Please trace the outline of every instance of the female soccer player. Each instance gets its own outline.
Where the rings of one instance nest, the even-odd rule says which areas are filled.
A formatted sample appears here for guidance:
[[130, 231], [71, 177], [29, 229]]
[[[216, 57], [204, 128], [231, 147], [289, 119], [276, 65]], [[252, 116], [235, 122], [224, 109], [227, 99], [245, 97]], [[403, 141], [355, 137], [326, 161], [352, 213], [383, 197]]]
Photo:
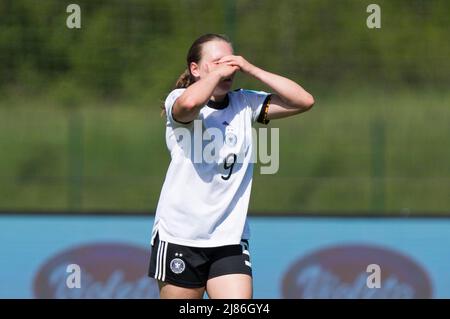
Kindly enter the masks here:
[[[244, 57], [234, 55], [230, 41], [224, 35], [206, 34], [194, 41], [187, 54], [187, 69], [179, 78], [174, 89], [165, 100], [166, 128], [166, 143], [171, 155], [171, 160], [158, 203], [151, 241], [152, 248], [149, 275], [159, 281], [160, 298], [202, 298], [205, 290], [210, 298], [252, 298], [252, 272], [249, 251], [249, 228], [246, 220], [253, 174], [252, 149], [252, 125], [256, 122], [266, 124], [272, 119], [284, 118], [309, 110], [314, 104], [314, 98], [298, 84], [284, 77], [266, 71], [250, 63]], [[234, 75], [238, 71], [253, 77], [269, 87], [273, 93], [240, 89], [231, 91]], [[202, 157], [209, 146], [204, 142], [222, 142], [220, 149], [214, 155], [217, 160], [206, 160]]]

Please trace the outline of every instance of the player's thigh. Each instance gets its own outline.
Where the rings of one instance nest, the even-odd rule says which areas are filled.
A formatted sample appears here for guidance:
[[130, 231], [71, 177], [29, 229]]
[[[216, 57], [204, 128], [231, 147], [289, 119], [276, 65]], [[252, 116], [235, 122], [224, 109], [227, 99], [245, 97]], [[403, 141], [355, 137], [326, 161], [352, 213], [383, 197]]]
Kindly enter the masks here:
[[246, 274], [229, 274], [212, 278], [207, 281], [206, 290], [210, 299], [251, 299], [252, 297], [253, 285], [251, 276]]
[[160, 298], [163, 299], [202, 299], [205, 291], [205, 287], [195, 288], [187, 288], [181, 287], [163, 282], [162, 281], [158, 281], [160, 292]]
[[208, 265], [207, 260], [203, 255], [201, 249], [186, 246], [178, 245], [160, 240], [158, 234], [154, 240], [152, 247], [148, 276], [157, 280], [160, 288], [160, 298], [178, 298], [182, 299], [199, 298], [203, 297], [208, 276]]

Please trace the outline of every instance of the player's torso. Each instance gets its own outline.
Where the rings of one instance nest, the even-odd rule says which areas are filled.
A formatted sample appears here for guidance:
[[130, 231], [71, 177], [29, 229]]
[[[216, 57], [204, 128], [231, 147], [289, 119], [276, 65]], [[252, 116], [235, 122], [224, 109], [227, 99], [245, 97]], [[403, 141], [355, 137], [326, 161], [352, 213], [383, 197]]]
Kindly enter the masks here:
[[251, 146], [252, 140], [252, 134], [251, 111], [240, 100], [238, 95], [230, 93], [230, 98], [228, 106], [222, 109], [216, 109], [206, 106], [202, 109], [199, 115], [199, 119], [202, 125], [197, 124], [193, 129], [198, 129], [201, 127], [204, 141], [203, 143], [204, 151], [208, 144], [217, 138], [217, 144], [218, 148], [222, 144], [220, 152], [223, 157], [230, 153], [236, 154], [240, 156], [244, 156]]

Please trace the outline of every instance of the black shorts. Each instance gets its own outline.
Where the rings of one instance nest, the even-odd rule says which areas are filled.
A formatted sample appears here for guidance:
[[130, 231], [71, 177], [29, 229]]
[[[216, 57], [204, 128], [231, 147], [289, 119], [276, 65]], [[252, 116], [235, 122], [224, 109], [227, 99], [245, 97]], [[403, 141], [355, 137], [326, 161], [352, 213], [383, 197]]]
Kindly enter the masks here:
[[164, 282], [186, 288], [193, 288], [204, 287], [209, 279], [223, 275], [234, 274], [246, 274], [252, 276], [252, 272], [249, 251], [249, 245], [247, 240], [242, 240], [240, 244], [215, 247], [202, 248], [179, 245], [159, 240], [159, 235], [157, 235], [152, 246], [149, 270], [148, 276]]

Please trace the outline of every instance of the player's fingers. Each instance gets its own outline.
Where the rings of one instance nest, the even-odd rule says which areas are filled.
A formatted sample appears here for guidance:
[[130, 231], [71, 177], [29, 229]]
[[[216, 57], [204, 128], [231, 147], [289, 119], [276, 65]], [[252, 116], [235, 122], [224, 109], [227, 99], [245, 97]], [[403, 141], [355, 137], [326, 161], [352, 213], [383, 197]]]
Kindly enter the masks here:
[[241, 69], [240, 65], [234, 62], [231, 62], [227, 63], [227, 65], [232, 67], [236, 69], [236, 70], [240, 70]]
[[227, 55], [229, 56], [225, 56], [220, 59], [219, 60], [218, 62], [220, 63], [229, 62], [234, 60], [234, 56], [232, 55]]

